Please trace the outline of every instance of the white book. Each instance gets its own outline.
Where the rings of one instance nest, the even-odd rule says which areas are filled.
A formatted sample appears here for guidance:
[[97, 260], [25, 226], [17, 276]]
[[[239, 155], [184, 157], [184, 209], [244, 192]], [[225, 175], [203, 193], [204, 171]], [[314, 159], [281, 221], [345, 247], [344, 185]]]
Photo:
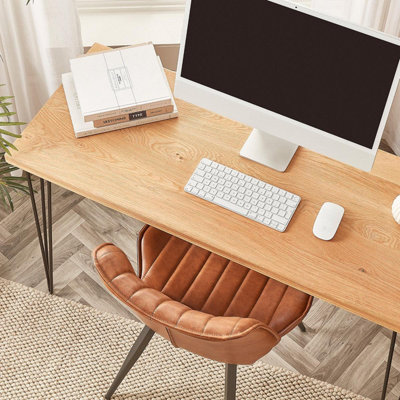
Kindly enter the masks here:
[[100, 52], [69, 60], [83, 117], [86, 122], [111, 117], [122, 114], [131, 113], [151, 108], [162, 107], [172, 104], [169, 87], [165, 82], [165, 75], [164, 70], [159, 68], [159, 62], [152, 42], [115, 50]]
[[171, 96], [174, 108], [173, 112], [150, 117], [143, 118], [117, 124], [95, 128], [93, 121], [85, 122], [81, 111], [78, 97], [75, 88], [72, 73], [67, 73], [62, 75], [62, 81], [67, 102], [75, 135], [78, 138], [97, 134], [141, 125], [178, 117], [178, 111], [171, 92]]

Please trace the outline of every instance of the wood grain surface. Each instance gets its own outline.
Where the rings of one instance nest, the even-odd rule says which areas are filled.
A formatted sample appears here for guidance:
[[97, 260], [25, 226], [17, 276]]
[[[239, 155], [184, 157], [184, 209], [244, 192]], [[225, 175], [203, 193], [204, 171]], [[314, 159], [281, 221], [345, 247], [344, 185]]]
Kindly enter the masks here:
[[[396, 224], [391, 215], [391, 203], [400, 192], [400, 173], [400, 160], [396, 157], [380, 152], [372, 175], [300, 148], [285, 173], [280, 173], [239, 156], [239, 151], [250, 132], [250, 128], [177, 99], [180, 118], [84, 138], [75, 139], [62, 87], [60, 87], [26, 128], [21, 139], [15, 141], [19, 151], [6, 158], [10, 163], [113, 209], [152, 225], [235, 261], [391, 329], [400, 331], [400, 226]], [[207, 157], [302, 196], [302, 201], [285, 233], [280, 233], [183, 192], [184, 186], [202, 157]], [[323, 242], [312, 235], [312, 227], [319, 209], [326, 200], [341, 204], [346, 210], [340, 227], [333, 241]], [[168, 83], [173, 87], [175, 74], [167, 70]], [[91, 51], [104, 50], [104, 46], [96, 44]]]

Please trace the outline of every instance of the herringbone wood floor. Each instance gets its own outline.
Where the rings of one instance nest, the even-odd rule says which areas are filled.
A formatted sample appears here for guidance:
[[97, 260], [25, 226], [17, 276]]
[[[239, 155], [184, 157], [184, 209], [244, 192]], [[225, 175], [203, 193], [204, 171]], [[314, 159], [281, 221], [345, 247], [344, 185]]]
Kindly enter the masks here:
[[[379, 399], [381, 390], [390, 340], [391, 332], [383, 328], [320, 300], [316, 299], [310, 312], [305, 321], [307, 332], [303, 333], [297, 328], [284, 338], [274, 351], [265, 357], [265, 361], [273, 365], [279, 366], [341, 386], [373, 399]], [[121, 247], [128, 255], [132, 262], [136, 264], [136, 236], [141, 227], [142, 223], [53, 185], [53, 203], [54, 269], [55, 294], [67, 298], [92, 306], [100, 310], [119, 314], [128, 318], [134, 318], [129, 310], [116, 301], [103, 287], [92, 263], [90, 253], [93, 248], [103, 242], [112, 242]], [[13, 193], [16, 209], [12, 214], [0, 207], [0, 276], [41, 290], [46, 291], [46, 284], [29, 196]], [[397, 400], [400, 395], [400, 340], [394, 356], [388, 399]], [[34, 186], [38, 186], [37, 179]]]

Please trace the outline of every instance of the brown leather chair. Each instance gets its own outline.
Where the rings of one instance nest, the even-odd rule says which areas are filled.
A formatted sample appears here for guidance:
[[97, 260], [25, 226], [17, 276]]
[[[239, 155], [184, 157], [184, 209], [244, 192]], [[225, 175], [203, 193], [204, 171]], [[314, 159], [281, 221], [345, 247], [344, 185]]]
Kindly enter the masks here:
[[155, 332], [171, 342], [174, 346], [183, 348], [194, 353], [226, 364], [225, 399], [235, 399], [237, 364], [251, 364], [266, 354], [279, 342], [281, 337], [300, 324], [311, 306], [312, 297], [297, 290], [155, 228], [146, 225], [138, 235], [138, 277], [124, 252], [112, 244], [102, 244], [93, 251], [95, 265], [106, 287], [119, 299], [131, 307], [137, 317], [146, 325], [133, 346], [119, 372], [105, 397], [109, 399], [137, 360]]

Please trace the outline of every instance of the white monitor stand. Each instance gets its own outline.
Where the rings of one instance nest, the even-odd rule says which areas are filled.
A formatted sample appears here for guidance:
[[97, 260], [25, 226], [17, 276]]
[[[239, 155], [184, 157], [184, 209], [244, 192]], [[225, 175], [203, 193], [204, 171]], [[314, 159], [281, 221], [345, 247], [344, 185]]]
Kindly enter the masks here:
[[281, 172], [284, 172], [288, 166], [298, 147], [296, 144], [290, 142], [257, 129], [254, 129], [240, 151], [240, 155]]

